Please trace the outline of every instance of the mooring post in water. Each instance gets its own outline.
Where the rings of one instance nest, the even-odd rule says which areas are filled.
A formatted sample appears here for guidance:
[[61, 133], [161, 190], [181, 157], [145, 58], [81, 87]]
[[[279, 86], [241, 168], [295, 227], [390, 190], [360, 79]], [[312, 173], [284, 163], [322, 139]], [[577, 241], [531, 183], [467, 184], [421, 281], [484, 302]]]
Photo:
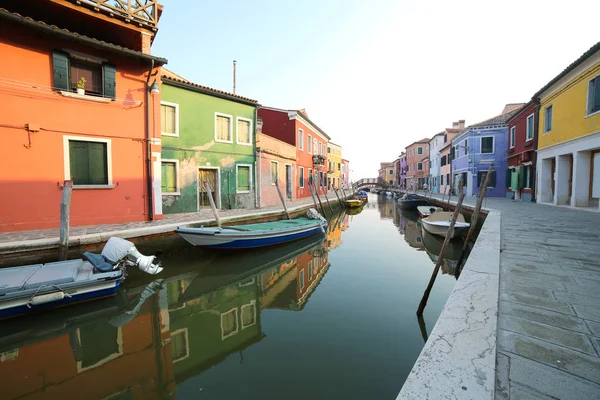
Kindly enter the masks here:
[[447, 205], [451, 204], [450, 203], [451, 198], [451, 194], [452, 190], [451, 191], [451, 186], [449, 186], [448, 191], [448, 196]]
[[462, 269], [461, 264], [468, 246], [469, 241], [472, 234], [476, 227], [478, 220], [483, 200], [487, 186], [488, 180], [491, 173], [493, 169], [493, 164], [490, 165], [487, 172], [483, 180], [480, 184], [478, 195], [475, 207], [471, 218], [469, 230], [466, 236], [460, 256], [458, 260], [455, 272], [455, 277], [458, 278]]
[[331, 205], [329, 201], [326, 193], [325, 192], [324, 196], [326, 200], [330, 210], [333, 216], [334, 212]]
[[319, 211], [319, 208], [317, 204], [317, 202], [312, 189], [312, 185], [310, 181], [309, 182], [308, 184], [311, 195], [311, 196], [313, 199], [314, 204], [315, 208], [315, 210]]
[[216, 220], [217, 224], [217, 225], [220, 229], [221, 225], [220, 218], [213, 198], [211, 189], [207, 181], [204, 182], [205, 190], [206, 190], [210, 205]]
[[342, 206], [346, 205], [341, 203], [343, 202], [341, 201], [336, 189], [334, 188], [333, 190], [335, 194], [339, 204]]
[[326, 217], [326, 215], [324, 207], [319, 196], [317, 187], [316, 187], [313, 182], [313, 186], [315, 194], [321, 208], [321, 212], [322, 212], [324, 217]]
[[444, 253], [447, 246], [450, 240], [454, 233], [454, 228], [456, 220], [460, 212], [462, 204], [465, 194], [464, 194], [462, 181], [461, 179], [459, 186], [459, 192], [460, 192], [458, 201], [456, 205], [456, 208], [452, 216], [451, 222], [439, 254], [438, 259], [428, 285], [425, 291], [422, 299], [419, 305], [417, 312], [417, 316], [422, 316], [425, 307], [432, 288], [442, 263], [444, 258]]
[[63, 186], [63, 191], [60, 206], [60, 229], [59, 252], [59, 260], [62, 261], [67, 260], [68, 256], [69, 235], [70, 223], [70, 203], [73, 185], [73, 180], [65, 180]]
[[282, 203], [284, 210], [287, 216], [288, 220], [291, 220], [290, 214], [288, 212], [285, 201], [279, 186], [278, 183], [278, 179], [275, 180], [275, 185], [280, 199]]

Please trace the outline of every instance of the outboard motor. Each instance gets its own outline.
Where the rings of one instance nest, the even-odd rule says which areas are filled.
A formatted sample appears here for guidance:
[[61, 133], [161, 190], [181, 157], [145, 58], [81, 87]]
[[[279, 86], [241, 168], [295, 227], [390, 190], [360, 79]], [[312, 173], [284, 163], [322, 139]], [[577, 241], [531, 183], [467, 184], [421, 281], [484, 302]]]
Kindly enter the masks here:
[[118, 237], [111, 237], [104, 247], [101, 254], [106, 260], [114, 265], [123, 260], [133, 265], [137, 265], [141, 271], [151, 274], [157, 274], [163, 270], [160, 261], [156, 260], [156, 256], [145, 256], [140, 253], [132, 242]]

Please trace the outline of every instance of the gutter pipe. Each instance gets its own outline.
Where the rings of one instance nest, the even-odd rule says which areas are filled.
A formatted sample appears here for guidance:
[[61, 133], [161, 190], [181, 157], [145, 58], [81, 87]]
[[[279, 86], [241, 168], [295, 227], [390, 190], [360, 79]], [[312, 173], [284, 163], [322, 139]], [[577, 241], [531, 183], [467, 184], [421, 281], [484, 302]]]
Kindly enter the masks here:
[[148, 217], [151, 222], [154, 218], [153, 201], [153, 191], [152, 168], [152, 164], [151, 143], [152, 139], [150, 129], [150, 124], [151, 120], [150, 115], [150, 101], [149, 83], [155, 63], [152, 58], [147, 79], [145, 85], [146, 118], [146, 162], [148, 201]]

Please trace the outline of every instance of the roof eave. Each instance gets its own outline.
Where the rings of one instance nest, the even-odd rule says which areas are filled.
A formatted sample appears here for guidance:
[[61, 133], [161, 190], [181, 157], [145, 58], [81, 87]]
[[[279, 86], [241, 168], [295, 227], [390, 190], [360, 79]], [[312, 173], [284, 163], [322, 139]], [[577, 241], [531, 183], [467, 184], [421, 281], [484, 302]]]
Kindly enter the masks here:
[[257, 101], [248, 100], [237, 97], [223, 93], [213, 91], [194, 85], [190, 83], [182, 82], [163, 76], [161, 79], [163, 83], [180, 88], [194, 91], [200, 93], [236, 102], [251, 106], [256, 107], [260, 106]]
[[156, 67], [167, 64], [168, 60], [164, 58], [154, 56], [105, 42], [85, 36], [84, 36], [55, 27], [41, 23], [32, 19], [21, 16], [10, 12], [6, 10], [0, 9], [0, 18], [4, 18], [8, 20], [42, 32], [46, 33], [68, 40], [79, 42], [93, 47], [110, 51], [148, 61], [154, 61]]
[[551, 88], [551, 87], [576, 68], [597, 52], [600, 51], [600, 41], [593, 46], [589, 49], [581, 56], [567, 67], [561, 73], [551, 80], [543, 87], [532, 96], [532, 100], [539, 99], [542, 93]]

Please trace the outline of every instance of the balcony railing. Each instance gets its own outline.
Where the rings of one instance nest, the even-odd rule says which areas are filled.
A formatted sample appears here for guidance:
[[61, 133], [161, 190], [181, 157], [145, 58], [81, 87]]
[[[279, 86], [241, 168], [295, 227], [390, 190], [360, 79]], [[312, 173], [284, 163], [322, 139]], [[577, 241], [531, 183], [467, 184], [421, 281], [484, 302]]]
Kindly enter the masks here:
[[313, 166], [319, 168], [324, 166], [325, 164], [325, 156], [321, 155], [313, 155]]
[[71, 2], [91, 8], [97, 11], [104, 11], [113, 16], [120, 16], [127, 22], [133, 22], [142, 25], [148, 25], [153, 29], [157, 29], [158, 23], [158, 0], [71, 0]]

